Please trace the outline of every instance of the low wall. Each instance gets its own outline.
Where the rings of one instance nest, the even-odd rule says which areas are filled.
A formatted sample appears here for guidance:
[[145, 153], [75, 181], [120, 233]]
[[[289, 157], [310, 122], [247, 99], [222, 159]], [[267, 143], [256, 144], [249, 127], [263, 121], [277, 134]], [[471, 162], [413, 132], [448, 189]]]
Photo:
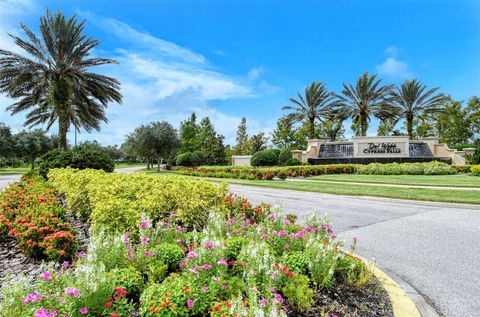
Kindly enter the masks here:
[[232, 165], [235, 166], [251, 166], [251, 161], [252, 155], [246, 155], [242, 156], [236, 155], [238, 156], [232, 156]]

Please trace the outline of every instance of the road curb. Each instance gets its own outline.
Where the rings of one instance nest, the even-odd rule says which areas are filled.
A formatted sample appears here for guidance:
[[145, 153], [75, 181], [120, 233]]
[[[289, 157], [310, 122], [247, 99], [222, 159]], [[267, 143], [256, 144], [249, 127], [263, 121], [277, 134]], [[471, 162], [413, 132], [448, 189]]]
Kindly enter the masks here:
[[422, 295], [415, 290], [412, 286], [391, 272], [387, 273], [379, 268], [371, 262], [361, 258], [367, 265], [374, 275], [380, 282], [388, 294], [390, 298], [394, 315], [396, 317], [438, 317], [440, 316], [433, 307], [426, 302]]

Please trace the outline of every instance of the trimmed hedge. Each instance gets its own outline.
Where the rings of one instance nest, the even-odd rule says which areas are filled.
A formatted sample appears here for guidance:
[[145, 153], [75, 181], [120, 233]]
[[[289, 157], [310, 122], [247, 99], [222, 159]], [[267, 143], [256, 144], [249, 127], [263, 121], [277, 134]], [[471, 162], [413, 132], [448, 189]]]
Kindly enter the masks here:
[[212, 206], [223, 206], [223, 202], [227, 192], [226, 186], [216, 186], [208, 181], [194, 180], [172, 176], [159, 176], [143, 174], [130, 174], [106, 173], [102, 171], [94, 170], [52, 169], [48, 174], [49, 180], [58, 190], [66, 196], [68, 204], [77, 215], [88, 220], [94, 229], [106, 228], [113, 232], [121, 232], [125, 230], [135, 230], [143, 214], [155, 221], [166, 219], [173, 213], [177, 216], [181, 224], [188, 228], [202, 229], [208, 219]]
[[475, 176], [480, 176], [480, 165], [473, 165], [475, 166], [471, 166], [470, 171], [471, 169], [471, 173]]
[[182, 153], [184, 154], [179, 154], [176, 159], [176, 166], [192, 166], [192, 154], [190, 153]]
[[48, 173], [49, 169], [58, 168], [64, 168], [69, 167], [77, 169], [96, 169], [103, 170], [106, 172], [113, 172], [114, 168], [114, 161], [103, 151], [89, 147], [79, 147], [72, 150], [66, 151], [59, 149], [52, 150], [40, 157], [39, 164], [40, 174], [45, 177]]
[[439, 162], [430, 162], [426, 163], [395, 163], [383, 164], [375, 163], [367, 165], [351, 164], [315, 165], [309, 165], [282, 167], [270, 167], [264, 168], [227, 166], [209, 167], [207, 166], [195, 168], [182, 168], [176, 169], [176, 173], [185, 175], [211, 177], [268, 180], [275, 178], [281, 178], [302, 176], [304, 177], [329, 174], [364, 174], [387, 175], [445, 175], [454, 174], [457, 172], [455, 168], [447, 164]]
[[[291, 149], [290, 148], [286, 148], [286, 149], [281, 150], [278, 156], [278, 165], [284, 166], [292, 157]], [[296, 165], [300, 165], [301, 163], [300, 161], [300, 164], [296, 164]]]
[[253, 155], [251, 159], [251, 165], [254, 166], [273, 166], [277, 165], [278, 159], [278, 155], [277, 151], [269, 149], [259, 151], [254, 154]]

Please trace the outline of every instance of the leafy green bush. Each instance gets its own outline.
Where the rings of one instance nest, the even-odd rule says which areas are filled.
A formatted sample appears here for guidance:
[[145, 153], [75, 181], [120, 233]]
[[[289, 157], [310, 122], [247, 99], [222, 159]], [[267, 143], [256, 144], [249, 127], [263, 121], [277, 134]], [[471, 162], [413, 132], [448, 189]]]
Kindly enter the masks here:
[[446, 175], [455, 174], [456, 170], [451, 166], [445, 163], [433, 161], [434, 162], [422, 163], [391, 163], [387, 164], [373, 163], [366, 165], [357, 165], [357, 174], [384, 175]]
[[60, 149], [56, 149], [48, 152], [39, 158], [39, 167], [41, 175], [45, 177], [48, 173], [48, 170], [54, 168], [64, 168], [69, 167], [77, 169], [98, 169], [103, 170], [106, 172], [113, 172], [114, 168], [114, 162], [105, 152], [95, 148], [89, 147], [81, 147], [68, 151], [64, 151]]
[[302, 165], [302, 163], [299, 159], [295, 158], [291, 158], [287, 160], [284, 165], [287, 166], [295, 166]]
[[[53, 169], [48, 174], [49, 180], [61, 192], [66, 196], [68, 204], [79, 206], [80, 210], [76, 210], [77, 214], [87, 214], [91, 212], [89, 220], [94, 230], [102, 229], [111, 231], [136, 230], [143, 213], [154, 221], [165, 219], [173, 212], [177, 215], [180, 223], [188, 228], [202, 229], [207, 220], [206, 216], [214, 206], [223, 206], [227, 190], [225, 185], [217, 186], [206, 181], [196, 181], [180, 177], [137, 174], [106, 173], [102, 171], [93, 170]], [[78, 204], [79, 200], [89, 204]], [[85, 212], [80, 208], [90, 208]]]
[[204, 164], [205, 162], [205, 154], [201, 151], [195, 151], [191, 154], [190, 158], [190, 162], [192, 166], [200, 166]]
[[163, 263], [168, 266], [168, 270], [171, 272], [177, 269], [180, 262], [184, 256], [184, 252], [177, 244], [167, 243], [162, 243], [154, 247], [154, 254], [157, 260]]
[[287, 161], [292, 158], [291, 148], [286, 148], [282, 150], [281, 150], [278, 156], [278, 165], [283, 166], [284, 166]]
[[116, 288], [120, 287], [127, 290], [130, 295], [138, 298], [144, 286], [144, 280], [142, 274], [132, 266], [124, 268], [118, 268], [112, 271], [112, 277], [115, 282], [115, 286]]
[[472, 174], [476, 176], [480, 176], [480, 165], [474, 165], [473, 167], [472, 165], [470, 169]]
[[278, 160], [278, 156], [275, 150], [267, 149], [254, 153], [251, 159], [251, 165], [254, 166], [274, 166], [277, 164]]
[[193, 154], [189, 153], [178, 154], [176, 161], [176, 166], [192, 166], [192, 155]]
[[290, 305], [300, 311], [304, 311], [312, 306], [314, 302], [314, 292], [309, 286], [309, 278], [304, 275], [296, 275], [293, 279], [285, 284], [282, 289], [283, 294], [287, 297]]

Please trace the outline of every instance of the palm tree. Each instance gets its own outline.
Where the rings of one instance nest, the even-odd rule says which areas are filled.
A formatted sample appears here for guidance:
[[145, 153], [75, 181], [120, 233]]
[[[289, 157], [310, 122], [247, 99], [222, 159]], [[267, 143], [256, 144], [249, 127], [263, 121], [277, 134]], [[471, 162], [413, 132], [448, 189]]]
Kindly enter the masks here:
[[81, 127], [87, 131], [100, 130], [100, 122], [108, 122], [104, 112], [109, 102], [121, 102], [120, 84], [116, 79], [91, 72], [90, 67], [116, 63], [113, 59], [90, 57], [90, 51], [97, 46], [99, 42], [82, 34], [85, 21], [78, 22], [75, 16], [67, 20], [61, 12], [53, 15], [47, 11], [46, 15], [40, 18], [40, 26], [41, 38], [37, 37], [25, 24], [20, 25], [29, 39], [24, 40], [19, 37], [11, 35], [16, 45], [25, 51], [26, 56], [0, 49], [0, 92], [5, 93], [10, 97], [18, 100], [7, 108], [13, 115], [28, 109], [25, 125], [30, 127], [46, 123], [48, 130], [57, 120], [59, 129], [59, 148], [67, 149], [67, 133], [71, 124], [78, 131]]
[[415, 79], [411, 80], [406, 80], [401, 86], [396, 88], [392, 93], [394, 100], [394, 104], [397, 114], [401, 117], [405, 119], [407, 127], [407, 132], [410, 138], [413, 138], [413, 121], [415, 116], [424, 113], [440, 112], [442, 103], [446, 100], [447, 97], [441, 93], [435, 94], [438, 89], [438, 87], [427, 90], [427, 87], [421, 82]]
[[376, 116], [392, 110], [390, 94], [394, 86], [394, 85], [381, 86], [381, 79], [376, 79], [377, 75], [375, 74], [369, 75], [366, 71], [358, 79], [355, 87], [350, 84], [343, 84], [342, 95], [336, 96], [340, 99], [339, 104], [341, 107], [341, 111], [344, 116], [352, 118], [353, 124], [358, 127], [358, 134], [365, 136], [367, 132], [371, 115]]
[[304, 96], [302, 96], [300, 92], [297, 92], [298, 99], [290, 98], [289, 99], [292, 104], [284, 106], [281, 110], [291, 110], [295, 111], [287, 115], [288, 120], [291, 122], [297, 122], [308, 121], [308, 134], [309, 138], [316, 138], [315, 129], [315, 120], [318, 119], [321, 123], [326, 118], [332, 115], [334, 111], [336, 103], [336, 95], [328, 90], [323, 82], [314, 82], [305, 88]]

